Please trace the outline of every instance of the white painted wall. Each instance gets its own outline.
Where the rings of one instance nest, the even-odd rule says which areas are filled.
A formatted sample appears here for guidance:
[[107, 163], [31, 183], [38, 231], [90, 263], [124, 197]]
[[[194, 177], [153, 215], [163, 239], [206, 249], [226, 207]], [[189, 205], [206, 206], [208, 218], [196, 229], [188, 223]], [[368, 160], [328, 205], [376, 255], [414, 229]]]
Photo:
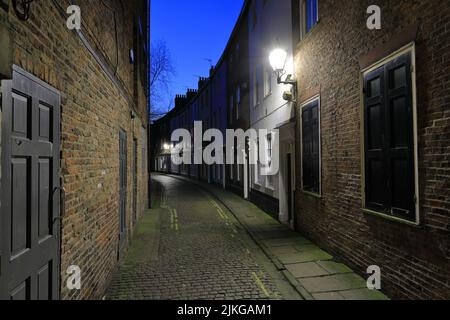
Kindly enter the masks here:
[[[285, 101], [282, 97], [284, 91], [291, 90], [292, 86], [288, 85], [278, 85], [275, 74], [271, 71], [271, 84], [272, 92], [268, 96], [264, 96], [264, 70], [272, 71], [269, 61], [269, 53], [276, 48], [282, 48], [288, 52], [288, 60], [286, 66], [287, 73], [294, 74], [292, 39], [292, 24], [291, 1], [283, 0], [253, 0], [249, 12], [249, 49], [250, 81], [250, 123], [252, 128], [259, 129], [274, 129], [294, 117], [293, 104]], [[285, 172], [284, 157], [280, 156], [280, 174], [273, 177], [273, 188], [267, 188], [266, 177], [261, 176], [259, 185], [254, 185], [254, 167], [252, 174], [252, 187], [271, 196], [280, 200], [280, 218], [285, 217], [287, 208], [284, 183], [286, 179], [282, 176]], [[255, 106], [255, 80], [253, 75], [256, 68], [259, 81], [259, 104]], [[280, 146], [280, 153], [287, 151], [286, 147]], [[280, 142], [286, 138], [281, 135]], [[253, 22], [256, 15], [256, 24]]]

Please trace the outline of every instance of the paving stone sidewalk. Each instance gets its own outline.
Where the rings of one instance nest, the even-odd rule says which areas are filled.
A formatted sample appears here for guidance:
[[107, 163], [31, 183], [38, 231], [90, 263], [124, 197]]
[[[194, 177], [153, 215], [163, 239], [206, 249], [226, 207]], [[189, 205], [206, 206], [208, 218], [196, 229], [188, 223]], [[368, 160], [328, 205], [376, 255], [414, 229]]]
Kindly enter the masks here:
[[384, 300], [389, 299], [379, 291], [367, 289], [366, 281], [345, 265], [337, 261], [337, 259], [294, 231], [290, 230], [287, 226], [280, 223], [250, 202], [232, 193], [208, 184], [178, 176], [171, 176], [196, 184], [209, 192], [231, 211], [247, 231], [277, 267], [286, 277], [291, 284], [305, 299], [312, 300]]

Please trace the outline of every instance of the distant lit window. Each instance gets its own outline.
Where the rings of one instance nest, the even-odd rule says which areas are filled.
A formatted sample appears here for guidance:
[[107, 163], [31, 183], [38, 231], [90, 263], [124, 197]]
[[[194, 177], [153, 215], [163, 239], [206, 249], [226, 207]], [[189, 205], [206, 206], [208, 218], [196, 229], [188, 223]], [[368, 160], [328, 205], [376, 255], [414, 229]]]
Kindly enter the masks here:
[[253, 103], [255, 107], [259, 105], [260, 101], [259, 100], [259, 89], [260, 85], [259, 80], [257, 67], [255, 65], [253, 72]]

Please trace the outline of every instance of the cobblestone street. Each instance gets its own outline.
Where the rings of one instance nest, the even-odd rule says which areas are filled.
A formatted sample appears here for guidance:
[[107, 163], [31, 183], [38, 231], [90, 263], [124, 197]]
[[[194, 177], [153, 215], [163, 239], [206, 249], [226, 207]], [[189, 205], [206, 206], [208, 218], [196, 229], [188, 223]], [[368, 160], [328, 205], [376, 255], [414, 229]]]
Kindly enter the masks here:
[[154, 178], [154, 209], [145, 215], [137, 230], [129, 251], [113, 281], [107, 295], [107, 299], [300, 299], [300, 295], [290, 285], [265, 254], [251, 238], [229, 211], [210, 195], [197, 186], [172, 177], [157, 175]]

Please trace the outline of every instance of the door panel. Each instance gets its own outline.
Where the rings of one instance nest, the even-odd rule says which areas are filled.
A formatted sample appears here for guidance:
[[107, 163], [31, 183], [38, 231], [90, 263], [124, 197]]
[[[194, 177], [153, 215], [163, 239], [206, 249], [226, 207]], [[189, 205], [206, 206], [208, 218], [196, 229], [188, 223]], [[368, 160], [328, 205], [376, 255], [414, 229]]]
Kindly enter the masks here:
[[20, 300], [25, 299], [56, 299], [58, 295], [59, 261], [59, 226], [55, 218], [59, 216], [59, 199], [57, 191], [59, 187], [59, 93], [35, 77], [14, 66], [13, 80], [2, 82], [3, 97], [2, 104], [3, 111], [2, 124], [2, 205], [0, 219], [0, 252], [1, 256], [0, 299]]

